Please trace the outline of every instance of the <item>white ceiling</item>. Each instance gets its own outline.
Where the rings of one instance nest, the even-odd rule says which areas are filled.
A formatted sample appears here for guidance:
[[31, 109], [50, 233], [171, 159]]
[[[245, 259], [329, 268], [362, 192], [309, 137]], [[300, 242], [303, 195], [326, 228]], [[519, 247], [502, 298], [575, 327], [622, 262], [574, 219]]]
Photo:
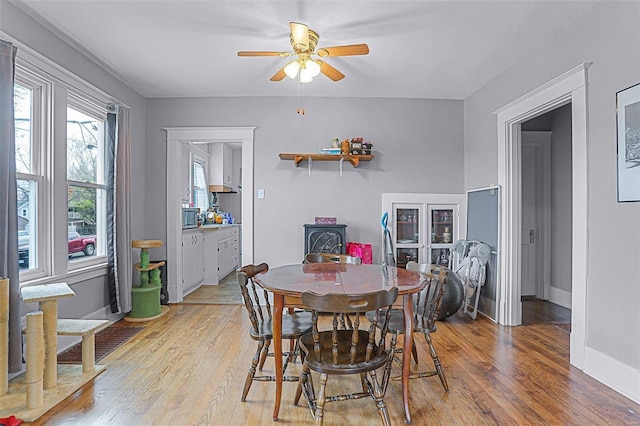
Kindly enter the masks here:
[[268, 79], [289, 60], [277, 57], [237, 57], [238, 50], [290, 51], [288, 22], [303, 22], [320, 34], [319, 47], [359, 43], [368, 43], [370, 55], [329, 58], [325, 60], [347, 76], [336, 83], [321, 75], [304, 87], [304, 96], [386, 97], [415, 98], [464, 99], [555, 34], [598, 0], [528, 0], [366, 1], [202, 0], [198, 1], [52, 0], [10, 0], [109, 70], [129, 86], [146, 97], [261, 96], [297, 96], [297, 81], [286, 78], [280, 82], [272, 82]]

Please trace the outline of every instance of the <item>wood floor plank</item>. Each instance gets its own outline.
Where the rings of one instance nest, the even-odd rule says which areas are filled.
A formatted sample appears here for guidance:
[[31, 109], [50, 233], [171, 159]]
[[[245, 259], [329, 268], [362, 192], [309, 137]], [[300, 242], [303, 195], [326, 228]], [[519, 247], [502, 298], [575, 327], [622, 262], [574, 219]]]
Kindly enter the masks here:
[[[142, 325], [146, 328], [102, 360], [107, 370], [32, 424], [49, 426], [66, 425], [252, 425], [272, 424], [275, 383], [254, 382], [245, 403], [240, 401], [244, 381], [257, 345], [248, 335], [249, 322], [243, 305], [223, 305], [177, 304], [163, 317]], [[432, 336], [447, 376], [451, 392], [445, 393], [437, 377], [412, 380], [410, 387], [413, 424], [420, 425], [597, 425], [601, 424], [640, 425], [640, 406], [569, 365], [569, 333], [550, 324], [537, 324], [524, 327], [502, 327], [480, 317], [476, 321], [455, 315], [438, 323], [438, 330]], [[327, 404], [325, 425], [344, 425], [381, 424], [373, 402], [368, 399]], [[297, 407], [293, 403], [297, 383], [284, 382], [279, 424], [314, 424], [304, 399]], [[385, 399], [393, 425], [404, 425], [401, 383], [395, 381], [390, 384]], [[330, 378], [328, 390], [337, 392], [359, 386], [358, 378]], [[411, 368], [428, 369], [432, 364], [423, 336], [416, 336], [420, 364]], [[267, 359], [264, 374], [274, 374], [273, 359]], [[301, 368], [296, 363], [288, 373], [297, 374]], [[399, 365], [394, 365], [394, 373], [400, 373]]]

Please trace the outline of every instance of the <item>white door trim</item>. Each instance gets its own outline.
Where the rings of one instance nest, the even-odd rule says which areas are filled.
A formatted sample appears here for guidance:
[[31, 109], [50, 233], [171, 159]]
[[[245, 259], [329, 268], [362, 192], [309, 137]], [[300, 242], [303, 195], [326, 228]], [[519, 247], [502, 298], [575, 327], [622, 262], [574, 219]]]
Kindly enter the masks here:
[[579, 369], [584, 369], [586, 342], [586, 293], [588, 253], [588, 176], [587, 153], [588, 131], [587, 74], [590, 63], [583, 63], [496, 111], [498, 142], [498, 182], [503, 189], [501, 236], [502, 256], [500, 264], [500, 280], [498, 284], [498, 323], [506, 325], [517, 325], [521, 324], [520, 271], [521, 206], [520, 189], [521, 172], [520, 165], [520, 123], [568, 103], [572, 103], [572, 209], [573, 213], [572, 236], [572, 328], [570, 342], [570, 362]]
[[167, 216], [167, 239], [166, 246], [168, 263], [167, 272], [167, 278], [170, 303], [180, 303], [183, 299], [182, 276], [182, 264], [179, 252], [182, 239], [181, 212], [180, 174], [179, 160], [181, 156], [181, 146], [185, 143], [208, 143], [225, 142], [242, 144], [242, 212], [241, 216], [242, 232], [242, 259], [245, 264], [253, 263], [253, 208], [254, 166], [253, 162], [254, 154], [254, 133], [255, 127], [169, 127], [164, 129], [167, 133], [167, 180], [166, 184], [167, 192], [166, 212]]

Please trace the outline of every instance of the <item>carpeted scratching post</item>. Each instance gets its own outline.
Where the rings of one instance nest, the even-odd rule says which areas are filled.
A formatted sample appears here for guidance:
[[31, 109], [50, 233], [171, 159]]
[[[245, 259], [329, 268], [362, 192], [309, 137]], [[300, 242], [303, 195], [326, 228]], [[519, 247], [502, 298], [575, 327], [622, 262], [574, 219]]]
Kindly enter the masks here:
[[6, 394], [8, 390], [8, 332], [9, 310], [9, 278], [0, 278], [0, 358], [0, 395]]
[[145, 321], [157, 318], [167, 312], [169, 308], [166, 306], [161, 306], [160, 299], [161, 283], [160, 272], [159, 268], [165, 264], [165, 262], [150, 263], [148, 249], [159, 247], [163, 244], [161, 240], [133, 240], [131, 244], [133, 248], [137, 248], [141, 249], [140, 258], [140, 262], [135, 265], [135, 269], [140, 272], [140, 285], [132, 287], [132, 310], [124, 320], [134, 322], [141, 321]]
[[44, 397], [44, 379], [45, 352], [44, 325], [44, 316], [42, 311], [38, 311], [26, 314], [26, 362], [26, 405], [29, 410], [43, 405]]

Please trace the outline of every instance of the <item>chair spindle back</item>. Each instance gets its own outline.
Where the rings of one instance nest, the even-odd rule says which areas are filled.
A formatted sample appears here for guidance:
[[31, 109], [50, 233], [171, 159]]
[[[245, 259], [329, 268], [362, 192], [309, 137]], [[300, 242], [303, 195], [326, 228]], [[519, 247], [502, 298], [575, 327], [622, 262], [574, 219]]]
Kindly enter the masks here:
[[261, 324], [272, 318], [271, 308], [267, 291], [263, 289], [264, 307], [260, 303], [261, 301], [253, 277], [259, 273], [264, 273], [268, 271], [268, 266], [265, 262], [258, 265], [246, 265], [236, 271], [236, 273], [246, 309], [247, 309], [252, 327], [254, 332], [258, 333]]
[[[356, 363], [358, 343], [363, 339], [368, 339], [364, 362], [369, 362], [372, 358], [379, 357], [385, 349], [385, 343], [391, 311], [391, 307], [397, 298], [397, 287], [390, 290], [382, 290], [377, 292], [357, 295], [341, 294], [330, 294], [322, 295], [311, 292], [302, 293], [302, 303], [312, 310], [312, 332], [314, 343], [313, 349], [317, 360], [322, 361], [322, 348], [318, 323], [318, 312], [332, 312], [331, 353], [332, 363], [338, 365], [340, 359], [348, 356], [349, 364], [352, 365]], [[339, 329], [338, 314], [352, 314], [355, 318], [350, 332], [351, 336], [349, 342], [342, 341], [339, 336], [344, 335], [344, 330]], [[368, 328], [368, 332], [360, 329], [360, 316], [367, 311], [376, 311], [376, 315]], [[386, 309], [386, 315], [382, 315], [385, 323], [380, 326], [381, 332], [377, 344], [375, 340], [379, 314], [382, 309]], [[374, 354], [374, 348], [378, 349]]]

